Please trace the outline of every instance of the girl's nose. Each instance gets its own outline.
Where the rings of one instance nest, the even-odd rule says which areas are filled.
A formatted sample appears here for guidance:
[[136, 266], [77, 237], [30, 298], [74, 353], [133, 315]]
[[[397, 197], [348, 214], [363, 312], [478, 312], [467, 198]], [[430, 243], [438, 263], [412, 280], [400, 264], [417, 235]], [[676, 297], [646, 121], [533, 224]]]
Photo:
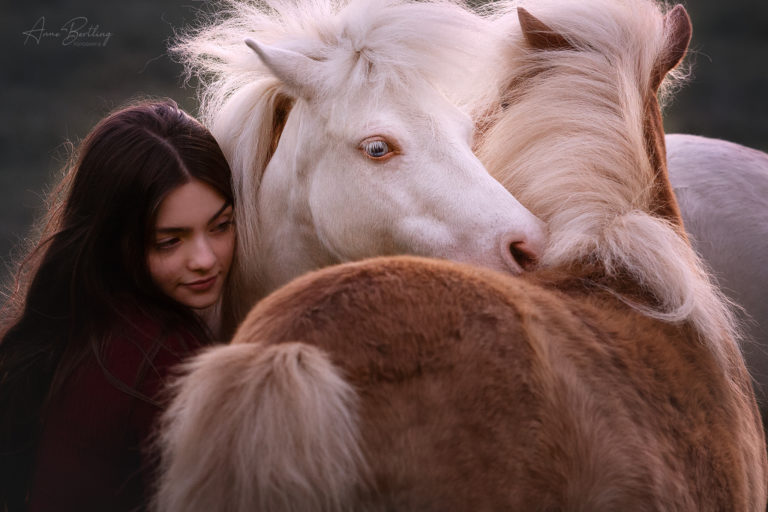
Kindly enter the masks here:
[[188, 263], [189, 268], [194, 271], [206, 271], [212, 268], [216, 262], [216, 256], [207, 237], [202, 236], [195, 239], [191, 248], [191, 252], [189, 256]]

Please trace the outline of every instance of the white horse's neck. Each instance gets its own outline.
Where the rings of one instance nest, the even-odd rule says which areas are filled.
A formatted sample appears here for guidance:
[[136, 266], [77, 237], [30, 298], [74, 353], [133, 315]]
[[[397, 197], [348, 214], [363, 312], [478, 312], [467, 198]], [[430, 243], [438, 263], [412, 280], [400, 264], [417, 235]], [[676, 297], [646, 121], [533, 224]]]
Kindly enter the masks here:
[[312, 270], [341, 262], [339, 259], [330, 254], [320, 242], [314, 232], [312, 224], [303, 212], [296, 208], [283, 208], [280, 212], [264, 210], [264, 214], [273, 213], [279, 213], [283, 215], [265, 215], [264, 224], [270, 223], [268, 230], [263, 230], [262, 271], [263, 294], [270, 292], [299, 275]]
[[310, 204], [307, 200], [311, 183], [305, 178], [316, 163], [309, 152], [302, 151], [300, 132], [307, 128], [301, 125], [307, 120], [304, 114], [307, 105], [298, 101], [288, 119], [282, 134], [280, 144], [265, 170], [258, 193], [259, 251], [261, 294], [265, 294], [303, 273], [325, 266], [342, 262], [339, 258], [329, 252], [318, 235]]

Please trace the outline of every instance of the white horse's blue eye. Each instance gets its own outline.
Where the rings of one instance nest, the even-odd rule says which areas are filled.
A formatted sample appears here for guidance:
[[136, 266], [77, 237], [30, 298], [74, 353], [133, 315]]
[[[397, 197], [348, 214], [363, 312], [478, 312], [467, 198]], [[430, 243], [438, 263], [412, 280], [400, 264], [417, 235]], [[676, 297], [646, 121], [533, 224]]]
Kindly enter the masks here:
[[375, 140], [365, 143], [364, 148], [367, 155], [373, 158], [381, 158], [387, 155], [390, 151], [388, 144], [382, 140]]

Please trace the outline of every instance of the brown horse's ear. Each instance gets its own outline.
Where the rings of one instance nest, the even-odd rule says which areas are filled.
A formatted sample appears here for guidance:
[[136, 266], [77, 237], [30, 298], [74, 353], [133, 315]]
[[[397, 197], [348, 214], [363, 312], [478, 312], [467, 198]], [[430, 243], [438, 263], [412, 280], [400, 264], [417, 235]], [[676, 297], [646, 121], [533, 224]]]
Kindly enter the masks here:
[[535, 17], [522, 7], [518, 7], [517, 12], [523, 35], [527, 43], [531, 48], [539, 50], [567, 50], [574, 49], [573, 45], [564, 37], [560, 34]]
[[677, 66], [684, 57], [687, 51], [692, 35], [692, 26], [690, 18], [686, 10], [682, 5], [678, 4], [670, 11], [666, 15], [664, 20], [665, 28], [665, 48], [658, 58], [654, 70], [652, 87], [657, 89], [668, 72]]

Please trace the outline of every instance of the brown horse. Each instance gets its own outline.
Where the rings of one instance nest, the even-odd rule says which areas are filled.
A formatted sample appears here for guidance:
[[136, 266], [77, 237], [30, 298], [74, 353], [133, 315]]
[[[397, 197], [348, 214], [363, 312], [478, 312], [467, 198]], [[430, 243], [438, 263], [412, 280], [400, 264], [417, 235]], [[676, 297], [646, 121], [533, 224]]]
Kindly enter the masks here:
[[[263, 300], [249, 314], [230, 345], [212, 349], [190, 362], [178, 383], [160, 435], [163, 458], [157, 509], [173, 511], [218, 510], [436, 510], [763, 510], [768, 482], [765, 444], [749, 380], [733, 334], [731, 315], [686, 240], [666, 173], [657, 91], [662, 79], [683, 57], [690, 37], [690, 21], [681, 6], [663, 16], [653, 4], [639, 0], [590, 2], [563, 2], [550, 12], [542, 0], [540, 19], [520, 10], [521, 34], [509, 56], [521, 65], [509, 95], [482, 137], [487, 149], [513, 139], [505, 120], [530, 112], [513, 130], [530, 132], [537, 165], [514, 166], [515, 178], [536, 212], [549, 222], [552, 238], [543, 269], [521, 277], [443, 261], [405, 257], [376, 259], [334, 267], [303, 276]], [[545, 127], [549, 107], [561, 112], [559, 123]], [[512, 143], [509, 163], [524, 149]], [[565, 154], [541, 160], [540, 150]]]

